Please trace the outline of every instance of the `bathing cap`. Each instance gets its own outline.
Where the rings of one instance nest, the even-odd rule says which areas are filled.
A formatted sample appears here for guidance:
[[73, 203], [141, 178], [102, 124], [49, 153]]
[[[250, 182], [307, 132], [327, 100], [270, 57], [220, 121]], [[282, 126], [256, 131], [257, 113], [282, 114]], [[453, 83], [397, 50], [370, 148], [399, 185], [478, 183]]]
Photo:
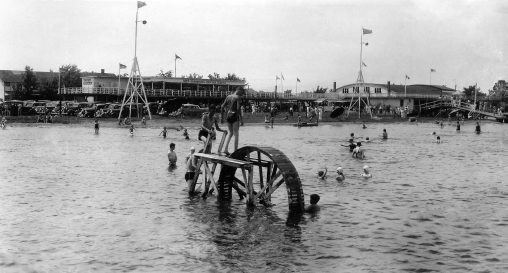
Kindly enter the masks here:
[[369, 168], [366, 164], [363, 168], [364, 170], [368, 170]]
[[192, 151], [196, 149], [193, 147], [190, 148], [191, 152]]
[[337, 172], [342, 173], [343, 172], [343, 168], [342, 167], [338, 167], [337, 170]]

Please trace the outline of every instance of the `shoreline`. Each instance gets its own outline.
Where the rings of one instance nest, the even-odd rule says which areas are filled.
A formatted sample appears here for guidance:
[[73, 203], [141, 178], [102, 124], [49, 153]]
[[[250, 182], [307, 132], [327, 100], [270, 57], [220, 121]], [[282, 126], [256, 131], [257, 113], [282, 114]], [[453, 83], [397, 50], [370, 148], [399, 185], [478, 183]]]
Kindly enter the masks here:
[[[173, 128], [182, 126], [185, 127], [201, 127], [201, 117], [186, 117], [182, 118], [176, 117], [163, 117], [155, 115], [150, 119], [146, 120], [147, 124], [142, 126], [141, 118], [132, 118], [132, 123], [135, 127], [142, 128], [163, 128], [164, 126]], [[414, 122], [410, 122], [408, 118], [395, 117], [391, 115], [389, 116], [380, 116], [366, 117], [359, 119], [353, 116], [347, 117], [341, 117], [333, 119], [328, 117], [324, 117], [319, 123], [326, 124], [357, 123], [361, 124], [364, 123], [402, 123], [417, 124]], [[94, 127], [95, 118], [83, 118], [63, 116], [55, 116], [50, 124], [61, 125], [82, 125]], [[22, 124], [29, 125], [28, 127], [49, 123], [36, 123], [37, 116], [7, 116], [7, 126], [14, 124]], [[253, 115], [247, 112], [244, 117], [244, 126], [255, 125], [272, 125], [264, 122], [265, 115], [261, 114]], [[98, 118], [100, 126], [105, 128], [120, 127], [127, 127], [130, 125], [118, 125], [118, 118]], [[298, 120], [297, 115], [290, 116], [287, 121], [283, 121], [284, 114], [279, 114], [274, 120], [274, 126], [290, 126]], [[434, 123], [441, 119], [433, 117], [420, 117], [417, 123]], [[464, 123], [474, 123], [478, 121], [482, 123], [491, 122], [496, 122], [496, 120], [490, 119], [483, 119], [479, 120], [464, 120]], [[219, 121], [219, 127], [227, 127], [226, 123], [222, 124]], [[302, 117], [302, 122], [309, 122], [307, 118]], [[443, 119], [443, 123], [448, 123], [448, 119]], [[452, 122], [456, 122], [453, 118]]]

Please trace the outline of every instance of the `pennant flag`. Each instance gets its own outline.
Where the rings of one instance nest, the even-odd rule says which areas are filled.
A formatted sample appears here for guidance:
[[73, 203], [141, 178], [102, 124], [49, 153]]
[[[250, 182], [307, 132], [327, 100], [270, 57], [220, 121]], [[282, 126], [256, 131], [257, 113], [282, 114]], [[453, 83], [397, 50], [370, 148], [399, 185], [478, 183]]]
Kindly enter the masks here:
[[144, 7], [142, 6], [146, 6], [146, 3], [141, 1], [139, 1], [137, 2], [138, 8]]
[[367, 67], [367, 65], [363, 62], [362, 61], [363, 66]]
[[175, 56], [175, 61], [177, 59], [181, 59], [176, 53]]
[[411, 78], [406, 75], [406, 79], [410, 79]]
[[66, 70], [61, 68], [59, 70], [60, 73], [65, 72], [66, 72]]
[[297, 82], [300, 82], [299, 78], [297, 78]]
[[282, 80], [285, 80], [282, 73], [281, 72], [281, 76]]
[[364, 35], [367, 34], [372, 34], [372, 30], [361, 28], [363, 29], [363, 33]]
[[124, 65], [120, 63], [119, 64], [119, 69], [126, 69], [126, 65]]
[[431, 69], [431, 72], [436, 72], [436, 70], [435, 69]]
[[276, 80], [279, 80], [280, 79], [277, 75], [276, 78]]

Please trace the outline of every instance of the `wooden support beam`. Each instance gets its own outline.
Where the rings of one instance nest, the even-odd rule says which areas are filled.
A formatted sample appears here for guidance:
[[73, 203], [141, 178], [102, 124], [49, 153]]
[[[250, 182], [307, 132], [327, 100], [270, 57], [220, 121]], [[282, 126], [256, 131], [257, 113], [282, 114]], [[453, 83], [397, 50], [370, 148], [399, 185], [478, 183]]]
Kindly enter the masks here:
[[275, 186], [276, 187], [274, 187], [266, 194], [265, 198], [270, 197], [273, 192], [280, 187], [281, 184], [284, 183], [284, 178], [280, 179], [282, 180], [279, 180]]
[[260, 184], [260, 188], [263, 188], [264, 186], [263, 177], [263, 173], [261, 163], [261, 155], [260, 151], [257, 152], [259, 167], [259, 172]]
[[217, 193], [219, 192], [214, 178], [213, 179], [213, 175], [209, 168], [207, 163], [205, 163], [204, 168], [205, 168], [205, 172], [210, 176], [210, 180], [212, 185], [214, 189]]
[[250, 182], [247, 177], [245, 168], [242, 167], [241, 169], [244, 180], [244, 182], [246, 186], [246, 194], [247, 192], [246, 204], [249, 206], [254, 206], [253, 191], [252, 183], [248, 183]]
[[268, 193], [271, 189], [273, 184], [276, 179], [282, 175], [282, 171], [279, 170], [276, 174], [276, 175], [272, 177], [262, 189], [257, 193], [256, 198], [265, 198], [265, 192], [268, 188]]

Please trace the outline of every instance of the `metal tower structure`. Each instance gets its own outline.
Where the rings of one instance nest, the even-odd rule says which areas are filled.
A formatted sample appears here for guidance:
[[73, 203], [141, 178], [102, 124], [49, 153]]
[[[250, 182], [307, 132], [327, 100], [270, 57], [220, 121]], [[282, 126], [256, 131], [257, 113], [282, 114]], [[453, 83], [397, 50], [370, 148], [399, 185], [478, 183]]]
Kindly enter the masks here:
[[[129, 78], [124, 95], [120, 112], [118, 119], [121, 119], [121, 114], [124, 108], [128, 103], [129, 107], [129, 118], [131, 118], [132, 103], [136, 104], [137, 115], [138, 119], [142, 113], [143, 109], [139, 109], [139, 100], [140, 98], [148, 112], [150, 120], [151, 119], [151, 115], [149, 106], [140, 70], [139, 65], [137, 58], [137, 34], [138, 20], [138, 12], [140, 8], [146, 5], [144, 2], [138, 1], [137, 4], [136, 20], [135, 35], [135, 52], [130, 74]], [[146, 21], [142, 21], [143, 25], [147, 23]]]
[[363, 43], [363, 35], [367, 34], [371, 34], [373, 32], [370, 30], [362, 28], [361, 42], [360, 59], [360, 70], [354, 87], [353, 88], [353, 93], [358, 93], [358, 98], [359, 99], [355, 100], [354, 95], [351, 99], [350, 104], [347, 115], [349, 117], [349, 113], [354, 106], [358, 104], [358, 114], [361, 119], [361, 106], [362, 102], [363, 102], [372, 119], [372, 113], [369, 100], [370, 90], [365, 100], [361, 96], [360, 90], [366, 91], [365, 89], [365, 85], [362, 70], [363, 66], [367, 66], [362, 62], [363, 45], [368, 46], [368, 43]]

